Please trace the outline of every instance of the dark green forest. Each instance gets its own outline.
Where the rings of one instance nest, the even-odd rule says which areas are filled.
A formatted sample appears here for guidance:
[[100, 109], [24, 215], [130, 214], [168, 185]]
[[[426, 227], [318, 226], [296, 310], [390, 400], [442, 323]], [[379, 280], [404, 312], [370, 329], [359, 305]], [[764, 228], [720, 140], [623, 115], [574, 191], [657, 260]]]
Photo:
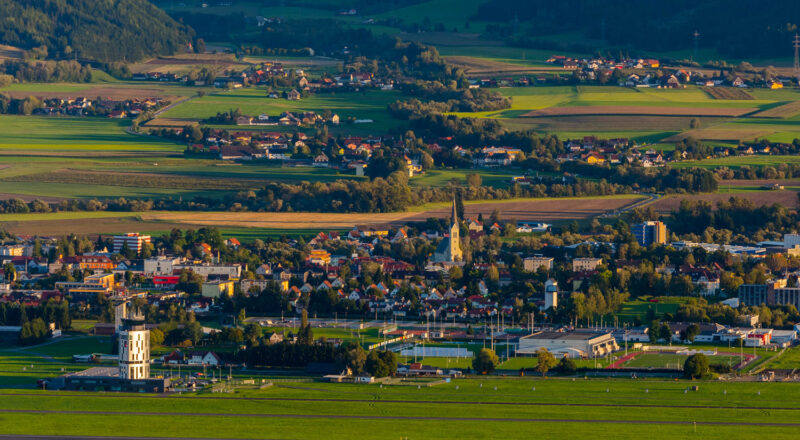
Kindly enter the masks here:
[[104, 62], [123, 61], [136, 61], [151, 55], [173, 53], [182, 49], [192, 38], [193, 32], [190, 28], [176, 22], [161, 10], [146, 0], [0, 0], [0, 42], [25, 49], [46, 47], [46, 53], [36, 52], [49, 58]]
[[722, 55], [732, 58], [760, 58], [792, 55], [791, 40], [797, 30], [797, 23], [800, 18], [800, 2], [793, 0], [777, 0], [769, 2], [754, 2], [746, 0], [674, 0], [669, 2], [613, 0], [600, 1], [590, 0], [542, 0], [528, 1], [506, 0], [490, 0], [481, 6], [474, 19], [498, 22], [495, 31], [508, 36], [510, 40], [518, 45], [553, 49], [588, 51], [606, 49], [601, 47], [575, 47], [570, 49], [570, 44], [585, 46], [585, 43], [567, 43], [556, 41], [549, 36], [571, 32], [578, 32], [593, 40], [605, 40], [609, 46], [647, 51], [670, 51], [692, 49], [694, 45], [693, 32], [699, 31], [698, 48], [714, 48]]

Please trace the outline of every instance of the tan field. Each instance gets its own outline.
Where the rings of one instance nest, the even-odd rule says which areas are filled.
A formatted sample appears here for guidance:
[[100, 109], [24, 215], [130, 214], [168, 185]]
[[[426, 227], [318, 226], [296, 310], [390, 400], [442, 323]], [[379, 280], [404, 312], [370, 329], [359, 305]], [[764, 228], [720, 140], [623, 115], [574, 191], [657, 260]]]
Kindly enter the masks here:
[[[669, 131], [680, 131], [688, 129], [693, 118], [682, 116], [630, 116], [588, 115], [586, 116], [563, 116], [528, 118], [521, 117], [503, 120], [504, 124], [509, 124], [515, 128], [519, 127], [550, 131], [574, 131], [578, 132], [591, 131], [605, 131], [612, 127], [620, 131], [658, 130]], [[703, 118], [701, 123], [712, 124], [720, 120], [719, 118]]]
[[775, 132], [774, 130], [762, 129], [709, 129], [696, 129], [683, 132], [669, 137], [662, 140], [662, 142], [676, 142], [691, 137], [695, 139], [702, 140], [730, 141], [751, 140], [769, 135]]
[[[422, 221], [431, 217], [445, 218], [450, 216], [450, 208], [446, 203], [438, 207], [419, 212], [379, 213], [371, 214], [349, 213], [311, 213], [197, 212], [149, 212], [141, 215], [142, 220], [197, 225], [261, 228], [292, 229], [345, 229], [360, 225], [376, 225], [399, 224], [411, 221]], [[625, 207], [641, 199], [639, 196], [596, 198], [537, 199], [531, 200], [469, 204], [465, 205], [465, 216], [476, 217], [482, 213], [486, 218], [495, 210], [499, 211], [501, 219], [524, 221], [551, 221], [588, 218]]]
[[553, 72], [559, 72], [565, 70], [559, 67], [549, 66], [528, 66], [510, 63], [484, 58], [480, 58], [465, 56], [450, 56], [445, 57], [448, 62], [463, 69], [468, 76], [482, 76], [496, 74], [513, 75], [530, 73]]
[[652, 206], [657, 212], [668, 212], [679, 209], [681, 201], [686, 199], [691, 200], [697, 200], [709, 202], [714, 206], [721, 201], [726, 201], [732, 197], [742, 198], [747, 199], [758, 205], [766, 205], [779, 204], [791, 208], [796, 208], [798, 205], [798, 192], [789, 190], [782, 190], [780, 191], [746, 192], [736, 193], [721, 193], [668, 196], [646, 206]]
[[756, 113], [752, 115], [753, 117], [772, 118], [788, 118], [800, 114], [800, 101], [795, 101], [779, 106], [775, 107]]
[[669, 107], [647, 106], [574, 106], [570, 107], [551, 107], [532, 111], [520, 116], [522, 117], [561, 116], [586, 115], [652, 115], [675, 116], [720, 116], [735, 117], [756, 111], [758, 108], [721, 108], [699, 107]]

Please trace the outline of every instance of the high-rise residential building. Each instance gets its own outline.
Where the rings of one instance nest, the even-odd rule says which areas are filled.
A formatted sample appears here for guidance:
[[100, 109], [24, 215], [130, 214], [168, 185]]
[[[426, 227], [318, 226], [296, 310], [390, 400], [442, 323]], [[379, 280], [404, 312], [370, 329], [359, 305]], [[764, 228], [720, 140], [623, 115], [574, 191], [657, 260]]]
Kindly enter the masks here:
[[643, 223], [634, 225], [630, 228], [632, 232], [641, 246], [648, 246], [651, 244], [665, 244], [667, 240], [667, 233], [665, 223], [658, 221], [648, 221]]
[[146, 235], [141, 235], [138, 233], [129, 233], [122, 235], [117, 235], [113, 237], [114, 252], [120, 252], [126, 244], [128, 249], [135, 251], [137, 254], [140, 253], [144, 245], [151, 243], [151, 237]]

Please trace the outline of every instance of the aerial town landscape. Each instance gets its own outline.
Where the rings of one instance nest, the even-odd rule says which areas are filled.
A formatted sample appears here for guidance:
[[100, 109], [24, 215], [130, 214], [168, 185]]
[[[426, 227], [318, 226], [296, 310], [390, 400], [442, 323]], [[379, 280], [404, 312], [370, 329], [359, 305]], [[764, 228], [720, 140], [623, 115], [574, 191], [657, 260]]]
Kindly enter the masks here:
[[49, 439], [469, 439], [583, 436], [600, 439], [790, 439], [800, 432], [800, 31], [800, 2], [783, 0], [758, 5], [742, 0], [647, 2], [559, 0], [0, 0], [0, 438]]

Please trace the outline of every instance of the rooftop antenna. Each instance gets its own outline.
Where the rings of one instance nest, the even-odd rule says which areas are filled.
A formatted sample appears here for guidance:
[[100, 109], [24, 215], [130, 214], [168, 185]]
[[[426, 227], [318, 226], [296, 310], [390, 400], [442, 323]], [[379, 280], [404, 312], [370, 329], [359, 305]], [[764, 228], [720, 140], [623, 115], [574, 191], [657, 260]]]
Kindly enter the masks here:
[[692, 61], [696, 61], [698, 57], [697, 55], [698, 49], [698, 39], [700, 35], [700, 33], [696, 29], [693, 34], [694, 46], [694, 51]]
[[793, 40], [794, 56], [794, 60], [793, 73], [796, 79], [800, 82], [800, 35], [796, 33]]

